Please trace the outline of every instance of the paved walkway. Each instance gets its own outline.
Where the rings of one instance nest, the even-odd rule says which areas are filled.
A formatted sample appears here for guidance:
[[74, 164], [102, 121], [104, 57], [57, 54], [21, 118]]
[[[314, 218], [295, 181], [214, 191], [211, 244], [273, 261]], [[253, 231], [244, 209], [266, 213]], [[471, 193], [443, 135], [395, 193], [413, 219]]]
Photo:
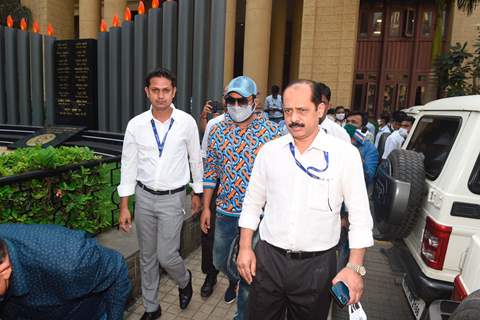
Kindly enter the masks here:
[[[413, 319], [401, 287], [401, 274], [392, 272], [387, 259], [382, 251], [392, 246], [389, 242], [377, 242], [374, 247], [367, 251], [366, 262], [367, 274], [365, 280], [365, 291], [362, 303], [369, 320], [383, 320], [390, 319], [409, 320]], [[214, 320], [228, 320], [232, 319], [236, 309], [236, 303], [226, 304], [223, 300], [223, 295], [229, 282], [223, 275], [219, 275], [219, 281], [212, 296], [206, 299], [202, 298], [199, 293], [205, 276], [201, 273], [200, 261], [202, 252], [198, 249], [187, 258], [188, 268], [192, 271], [194, 295], [188, 309], [181, 311], [178, 305], [178, 290], [172, 281], [165, 276], [161, 279], [160, 294], [159, 293], [162, 310], [161, 320], [177, 319]], [[144, 311], [140, 298], [126, 313], [126, 320], [139, 320]], [[334, 308], [333, 319], [348, 319], [347, 311]]]

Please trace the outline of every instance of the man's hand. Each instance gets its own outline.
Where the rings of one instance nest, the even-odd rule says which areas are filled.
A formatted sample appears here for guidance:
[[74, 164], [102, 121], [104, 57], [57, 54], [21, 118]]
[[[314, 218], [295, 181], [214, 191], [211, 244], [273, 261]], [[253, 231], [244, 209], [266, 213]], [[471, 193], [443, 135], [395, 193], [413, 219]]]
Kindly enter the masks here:
[[132, 226], [131, 223], [131, 215], [129, 210], [128, 207], [126, 208], [122, 208], [120, 209], [119, 222], [119, 226], [121, 230], [125, 232], [129, 232]]
[[0, 265], [0, 280], [9, 280], [12, 272], [11, 264], [10, 264], [9, 260], [4, 258], [4, 260]]
[[245, 249], [240, 248], [239, 253], [237, 259], [237, 268], [239, 272], [242, 277], [250, 286], [256, 273], [256, 257], [254, 251], [250, 248], [243, 248]]
[[200, 227], [201, 229], [204, 234], [208, 234], [210, 227], [211, 213], [210, 208], [206, 207], [204, 207], [200, 218]]
[[354, 304], [360, 301], [363, 293], [364, 283], [362, 277], [356, 272], [348, 268], [343, 268], [336, 276], [332, 281], [333, 285], [340, 281], [345, 283], [349, 290], [350, 299], [348, 304]]
[[211, 105], [210, 106], [211, 100], [208, 100], [205, 104], [201, 113], [201, 118], [206, 119], [207, 119], [209, 114], [212, 114], [212, 109], [213, 109]]
[[201, 198], [200, 196], [195, 194], [192, 191], [191, 202], [191, 209], [192, 215], [196, 215], [198, 213], [202, 210], [202, 203]]

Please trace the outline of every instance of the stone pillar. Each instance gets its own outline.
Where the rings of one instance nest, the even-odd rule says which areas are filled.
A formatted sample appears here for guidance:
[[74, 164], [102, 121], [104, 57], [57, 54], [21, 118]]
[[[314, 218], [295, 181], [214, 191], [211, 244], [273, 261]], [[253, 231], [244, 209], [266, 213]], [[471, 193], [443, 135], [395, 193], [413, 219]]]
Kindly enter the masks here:
[[[298, 79], [299, 75], [300, 63], [300, 51], [302, 40], [302, 10], [304, 3], [301, 1], [292, 1], [292, 42], [291, 46], [290, 69], [290, 81]], [[309, 2], [316, 1], [314, 0], [310, 0]], [[314, 18], [313, 20], [313, 26], [314, 24]], [[308, 79], [309, 77], [305, 77]]]
[[100, 20], [100, 7], [101, 5], [100, 0], [79, 0], [79, 37], [83, 39], [87, 38], [91, 38], [96, 39], [99, 30]]
[[127, 1], [125, 0], [104, 0], [103, 17], [104, 18], [106, 22], [108, 27], [111, 27], [112, 25], [113, 20], [114, 16], [118, 16], [121, 22], [123, 19], [124, 11], [127, 5]]
[[285, 49], [285, 43], [287, 15], [287, 0], [273, 0], [274, 15], [272, 16], [271, 31], [270, 56], [269, 61], [269, 75], [268, 88], [269, 90], [273, 84], [282, 87]]
[[267, 92], [269, 59], [270, 37], [272, 9], [272, 0], [246, 0], [246, 8], [244, 54], [244, 66], [243, 68], [244, 74], [252, 78], [256, 82], [258, 90], [261, 94], [260, 102], [264, 100]]
[[226, 15], [225, 38], [225, 43], [224, 66], [224, 85], [227, 85], [229, 81], [233, 78], [234, 70], [235, 39], [236, 23], [236, 0], [227, 0]]

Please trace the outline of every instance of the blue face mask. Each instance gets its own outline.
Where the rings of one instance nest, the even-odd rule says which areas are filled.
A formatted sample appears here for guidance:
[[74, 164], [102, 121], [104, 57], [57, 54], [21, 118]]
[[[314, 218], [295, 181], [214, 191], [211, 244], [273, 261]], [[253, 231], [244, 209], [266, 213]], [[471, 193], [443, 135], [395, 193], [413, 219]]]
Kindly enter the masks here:
[[242, 106], [235, 106], [227, 105], [227, 109], [228, 113], [234, 122], [240, 123], [246, 120], [253, 114], [254, 110], [255, 109], [253, 103], [252, 105]]

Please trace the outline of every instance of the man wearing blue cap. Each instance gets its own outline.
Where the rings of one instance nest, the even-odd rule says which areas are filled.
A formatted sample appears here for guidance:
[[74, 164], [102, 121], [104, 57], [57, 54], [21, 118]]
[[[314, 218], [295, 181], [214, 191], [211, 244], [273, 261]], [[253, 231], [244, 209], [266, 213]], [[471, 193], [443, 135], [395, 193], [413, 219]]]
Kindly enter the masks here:
[[[234, 260], [232, 261], [231, 257], [235, 243], [235, 239], [238, 235], [238, 221], [254, 161], [256, 155], [264, 144], [280, 135], [280, 131], [277, 125], [269, 120], [262, 114], [255, 113], [255, 100], [257, 89], [255, 82], [247, 76], [241, 76], [232, 80], [227, 87], [225, 98], [227, 109], [225, 120], [212, 127], [210, 134], [204, 170], [204, 195], [203, 200], [204, 206], [200, 221], [202, 230], [205, 234], [209, 232], [212, 214], [209, 206], [217, 180], [219, 184], [217, 197], [213, 256], [215, 267], [222, 272], [229, 278], [230, 284], [225, 293], [225, 302], [230, 303], [236, 299], [236, 288], [239, 278]], [[242, 282], [239, 289], [238, 310], [235, 319], [241, 320], [245, 318], [244, 311], [249, 286]]]

